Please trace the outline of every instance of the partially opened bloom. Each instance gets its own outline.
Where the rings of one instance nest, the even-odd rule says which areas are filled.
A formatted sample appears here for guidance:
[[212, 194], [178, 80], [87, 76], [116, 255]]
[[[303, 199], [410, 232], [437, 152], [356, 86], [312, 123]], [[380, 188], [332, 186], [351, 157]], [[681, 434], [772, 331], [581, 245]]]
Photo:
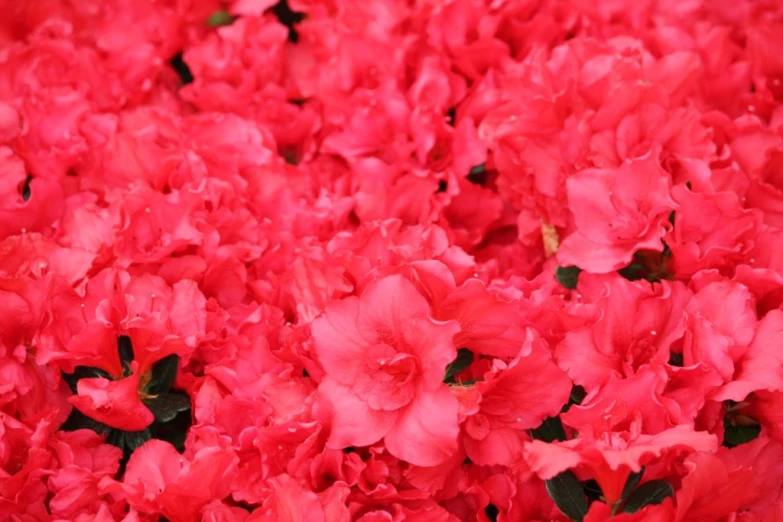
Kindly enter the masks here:
[[328, 445], [337, 449], [349, 446], [368, 446], [383, 439], [388, 449], [393, 455], [418, 465], [436, 465], [457, 451], [457, 400], [442, 382], [446, 367], [457, 355], [451, 338], [459, 330], [456, 322], [440, 322], [432, 319], [429, 304], [410, 282], [402, 276], [393, 275], [376, 280], [365, 288], [360, 297], [351, 297], [329, 304], [323, 316], [312, 323], [312, 330], [316, 353], [327, 374], [319, 386], [319, 397], [331, 427]]
[[463, 441], [467, 456], [478, 465], [492, 465], [499, 464], [509, 466], [518, 456], [528, 438], [525, 430], [538, 427], [546, 417], [557, 415], [567, 400], [572, 384], [567, 375], [553, 363], [545, 342], [531, 329], [527, 333], [527, 338], [517, 357], [508, 364], [497, 361], [485, 375], [483, 380], [474, 384], [481, 396], [477, 412], [466, 419], [463, 427], [464, 433]]
[[138, 372], [138, 363], [134, 363], [131, 369], [134, 373], [129, 377], [114, 381], [103, 377], [87, 378], [80, 379], [77, 384], [77, 395], [70, 397], [70, 402], [83, 413], [94, 420], [116, 428], [128, 431], [142, 431], [154, 421], [154, 415], [142, 402], [139, 394], [140, 376]]

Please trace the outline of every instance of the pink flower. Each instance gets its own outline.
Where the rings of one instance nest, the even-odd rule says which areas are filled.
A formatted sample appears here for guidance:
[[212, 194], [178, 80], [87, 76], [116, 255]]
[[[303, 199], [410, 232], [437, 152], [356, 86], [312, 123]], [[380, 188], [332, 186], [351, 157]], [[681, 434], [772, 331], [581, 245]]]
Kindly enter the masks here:
[[772, 310], [759, 322], [752, 340], [746, 349], [739, 350], [740, 354], [731, 379], [715, 397], [719, 400], [731, 399], [737, 401], [743, 401], [747, 395], [756, 390], [783, 391], [783, 356], [776, 347], [783, 334], [783, 310]]
[[436, 308], [436, 317], [441, 320], [457, 320], [460, 325], [460, 331], [455, 335], [454, 342], [457, 347], [470, 349], [474, 353], [496, 357], [515, 358], [524, 344], [530, 341], [524, 328], [525, 321], [520, 310], [511, 303], [492, 293], [482, 281], [473, 278], [467, 280], [462, 286], [450, 292]]
[[26, 231], [43, 231], [54, 221], [60, 218], [64, 210], [63, 190], [59, 183], [51, 179], [34, 177], [28, 178], [24, 163], [8, 148], [0, 145], [0, 240], [10, 235]]
[[78, 394], [71, 397], [70, 402], [85, 415], [97, 421], [118, 429], [129, 431], [142, 431], [154, 421], [154, 414], [142, 403], [139, 394], [140, 376], [138, 372], [138, 366], [135, 361], [132, 369], [134, 373], [129, 377], [116, 381], [112, 381], [102, 377], [88, 378], [82, 378], [77, 383], [77, 390]]
[[680, 185], [672, 189], [672, 194], [679, 207], [675, 215], [673, 229], [664, 237], [672, 253], [671, 271], [679, 278], [690, 277], [700, 270], [713, 268], [726, 271], [746, 258], [756, 239], [761, 225], [761, 215], [758, 211], [743, 209], [737, 196], [729, 192], [719, 192], [714, 194], [696, 193]]
[[121, 484], [106, 477], [99, 484], [105, 492], [124, 493], [130, 505], [142, 512], [151, 513], [162, 513], [174, 522], [188, 522], [198, 520], [200, 510], [211, 501], [223, 499], [229, 492], [231, 476], [235, 473], [236, 457], [232, 451], [216, 447], [200, 449], [188, 457], [181, 456], [172, 445], [160, 440], [154, 439], [147, 442], [135, 451], [129, 460]]
[[466, 419], [463, 428], [465, 434], [464, 443], [467, 456], [478, 465], [501, 465], [510, 466], [528, 439], [525, 431], [539, 426], [546, 417], [556, 416], [567, 401], [572, 385], [567, 375], [554, 364], [545, 343], [532, 330], [528, 330], [527, 338], [517, 357], [509, 365], [496, 360], [491, 370], [484, 375], [485, 379], [474, 384], [480, 394], [479, 410]]
[[573, 215], [575, 231], [564, 239], [557, 253], [557, 258], [561, 265], [575, 265], [589, 272], [606, 273], [622, 268], [630, 263], [635, 252], [642, 250], [662, 251], [663, 247], [661, 240], [671, 226], [668, 220], [670, 212], [678, 207], [670, 194], [670, 182], [668, 176], [658, 163], [657, 153], [651, 152], [643, 157], [625, 162], [617, 169], [588, 169], [573, 176], [567, 180], [568, 201]]
[[319, 386], [319, 398], [326, 417], [332, 425], [327, 445], [338, 449], [350, 446], [368, 446], [383, 439], [390, 453], [414, 464], [426, 466], [438, 464], [455, 452], [457, 445], [457, 400], [442, 382], [446, 367], [457, 355], [451, 338], [459, 330], [456, 322], [440, 322], [432, 319], [429, 304], [408, 280], [400, 276], [389, 276], [377, 280], [366, 287], [360, 297], [350, 297], [327, 306], [324, 316], [314, 321], [312, 327], [316, 353], [327, 374]]
[[671, 345], [683, 336], [685, 329], [683, 311], [690, 296], [688, 291], [682, 284], [675, 282], [663, 282], [653, 287], [642, 282], [630, 282], [617, 275], [593, 279], [582, 275], [579, 289], [586, 293], [588, 299], [592, 298], [600, 313], [597, 322], [567, 332], [563, 341], [555, 348], [555, 358], [559, 366], [568, 372], [575, 383], [586, 387], [589, 391], [603, 384], [611, 375], [626, 376], [633, 374], [639, 367], [647, 363], [665, 364], [669, 359]]
[[50, 511], [58, 517], [69, 518], [83, 510], [89, 511], [97, 504], [101, 495], [98, 485], [101, 478], [114, 476], [118, 470], [122, 452], [119, 448], [102, 443], [101, 436], [92, 431], [84, 429], [73, 432], [58, 432], [49, 442], [58, 459], [60, 468], [48, 478], [48, 486], [54, 495], [48, 505]]
[[714, 451], [717, 447], [717, 440], [715, 436], [704, 432], [697, 432], [683, 424], [654, 435], [649, 435], [634, 433], [608, 433], [603, 438], [581, 437], [560, 443], [547, 443], [536, 440], [526, 444], [524, 452], [526, 460], [540, 478], [547, 480], [566, 470], [571, 469], [584, 473], [597, 481], [607, 502], [614, 505], [621, 498], [622, 490], [631, 472], [637, 472], [645, 465], [660, 457], [665, 453], [680, 450], [692, 453], [700, 451]]
[[686, 366], [701, 363], [712, 370], [725, 381], [729, 381], [733, 374], [736, 361], [749, 350], [748, 346], [754, 336], [758, 321], [754, 305], [753, 297], [745, 286], [727, 281], [715, 281], [707, 284], [699, 289], [687, 306], [687, 332], [683, 345], [683, 361]]
[[270, 482], [272, 493], [262, 506], [248, 518], [248, 522], [256, 521], [261, 522], [331, 522], [325, 516], [325, 510], [327, 506], [323, 506], [317, 494], [304, 488], [288, 475], [282, 474]]

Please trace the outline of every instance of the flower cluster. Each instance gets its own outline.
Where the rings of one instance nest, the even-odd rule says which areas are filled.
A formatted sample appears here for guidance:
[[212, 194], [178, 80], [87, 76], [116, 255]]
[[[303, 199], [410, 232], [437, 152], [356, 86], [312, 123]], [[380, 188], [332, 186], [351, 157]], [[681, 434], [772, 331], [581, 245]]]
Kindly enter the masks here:
[[769, 0], [2, 0], [0, 68], [0, 520], [16, 522], [261, 522], [720, 521], [769, 522], [783, 518], [783, 3]]

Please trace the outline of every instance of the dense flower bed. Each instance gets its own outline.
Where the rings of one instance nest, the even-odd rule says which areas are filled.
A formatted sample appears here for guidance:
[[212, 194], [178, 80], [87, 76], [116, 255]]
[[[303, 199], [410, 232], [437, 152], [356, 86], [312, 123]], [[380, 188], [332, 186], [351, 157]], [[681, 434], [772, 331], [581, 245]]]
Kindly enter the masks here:
[[332, 522], [711, 521], [783, 521], [783, 3], [777, 0], [129, 0], [2, 0], [0, 36], [0, 521]]

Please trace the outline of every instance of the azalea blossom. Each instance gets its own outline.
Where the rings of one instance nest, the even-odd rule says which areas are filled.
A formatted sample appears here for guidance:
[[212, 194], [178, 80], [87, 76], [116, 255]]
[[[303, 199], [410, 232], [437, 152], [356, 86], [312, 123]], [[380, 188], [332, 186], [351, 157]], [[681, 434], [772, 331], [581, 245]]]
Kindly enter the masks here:
[[783, 517], [783, 311], [783, 4], [777, 0], [571, 0], [140, 0], [136, 1], [0, 0], [0, 508], [1, 522], [337, 522], [700, 521], [769, 522]]

